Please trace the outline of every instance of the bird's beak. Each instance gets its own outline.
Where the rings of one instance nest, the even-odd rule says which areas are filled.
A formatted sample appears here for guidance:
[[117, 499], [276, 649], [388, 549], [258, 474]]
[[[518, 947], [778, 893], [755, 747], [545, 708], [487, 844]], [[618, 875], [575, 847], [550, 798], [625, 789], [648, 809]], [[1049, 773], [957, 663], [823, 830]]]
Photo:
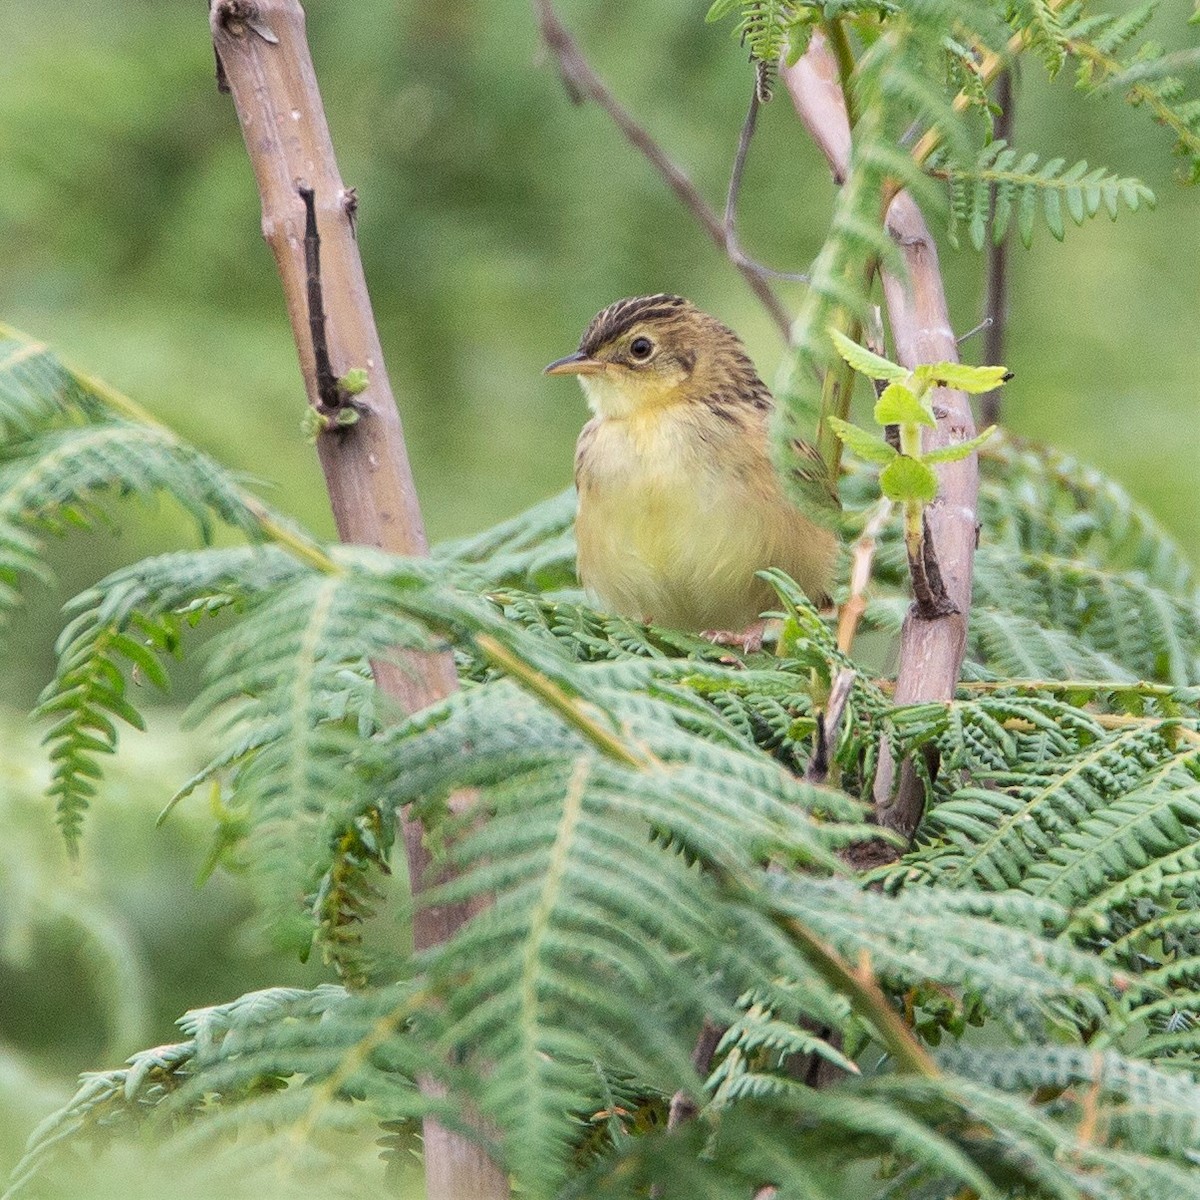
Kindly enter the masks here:
[[549, 375], [589, 375], [603, 373], [606, 369], [606, 364], [580, 351], [555, 361], [546, 366], [543, 373]]

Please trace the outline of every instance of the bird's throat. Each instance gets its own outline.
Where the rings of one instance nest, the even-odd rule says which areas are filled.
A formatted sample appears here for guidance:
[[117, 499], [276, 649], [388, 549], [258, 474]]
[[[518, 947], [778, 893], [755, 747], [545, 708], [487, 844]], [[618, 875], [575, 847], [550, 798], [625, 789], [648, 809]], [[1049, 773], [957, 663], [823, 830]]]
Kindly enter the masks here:
[[651, 377], [631, 377], [623, 373], [606, 372], [601, 374], [580, 376], [579, 380], [592, 413], [605, 419], [620, 420], [678, 403], [681, 399], [678, 381], [658, 380]]

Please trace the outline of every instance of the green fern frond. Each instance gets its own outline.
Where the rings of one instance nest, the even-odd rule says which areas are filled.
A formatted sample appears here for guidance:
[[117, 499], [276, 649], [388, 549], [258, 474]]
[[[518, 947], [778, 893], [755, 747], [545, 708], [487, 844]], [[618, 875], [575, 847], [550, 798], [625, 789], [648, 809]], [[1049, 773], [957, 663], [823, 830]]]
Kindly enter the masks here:
[[[1129, 54], [1129, 47], [1154, 15], [1158, 3], [1152, 0], [1124, 14], [1079, 18], [1064, 30], [1072, 54], [1079, 62], [1077, 81], [1080, 89], [1097, 95], [1121, 89], [1131, 106], [1146, 108], [1158, 124], [1171, 130], [1176, 139], [1174, 152], [1188, 161], [1183, 176], [1185, 182], [1194, 183], [1200, 180], [1200, 100], [1184, 100], [1184, 81], [1161, 64], [1166, 56], [1163, 47], [1153, 42], [1146, 42]], [[1188, 61], [1182, 61], [1182, 68], [1192, 64]]]
[[1035, 678], [1085, 678], [1101, 676], [1116, 680], [1134, 681], [1136, 675], [1119, 662], [1096, 650], [1067, 631], [1040, 623], [1035, 616], [1008, 608], [995, 608], [984, 605], [973, 608], [969, 642], [972, 655], [991, 670], [1007, 675]]
[[[975, 597], [969, 631], [971, 653], [977, 663], [992, 671], [1024, 678], [1100, 678], [1192, 683], [1200, 670], [1200, 593], [1194, 568], [1176, 540], [1117, 484], [1062, 453], [1016, 443], [1000, 438], [982, 454], [979, 500], [980, 544], [975, 560]], [[891, 632], [898, 628], [908, 569], [895, 523], [880, 537], [875, 559], [876, 591], [866, 614], [869, 625]], [[848, 510], [866, 509], [877, 497], [869, 480], [852, 471], [842, 481]]]
[[[1085, 1048], [1046, 1045], [1017, 1051], [956, 1047], [939, 1054], [940, 1061], [955, 1072], [987, 1086], [1009, 1092], [1054, 1091], [1060, 1095], [1060, 1103], [1081, 1118], [1086, 1104], [1107, 1106], [1107, 1139], [1112, 1144], [1135, 1144], [1153, 1153], [1194, 1154], [1200, 1145], [1200, 1085], [1183, 1073], [1165, 1071], [1113, 1052], [1096, 1052]], [[1188, 1184], [1189, 1194], [1199, 1186], [1194, 1179]]]
[[[783, 854], [829, 868], [837, 864], [826, 847], [842, 840], [841, 832], [812, 824], [807, 808], [845, 802], [806, 787], [727, 732], [725, 747], [679, 728], [670, 701], [625, 693], [624, 709], [645, 752], [664, 765], [639, 771], [594, 754], [554, 717], [501, 679], [448, 701], [440, 711], [384, 735], [404, 773], [382, 768], [390, 781], [384, 803], [429, 802], [465, 786], [480, 790], [488, 819], [465, 818], [467, 829], [447, 852], [457, 878], [427, 898], [442, 904], [486, 893], [493, 904], [448, 945], [437, 970], [456, 980], [447, 1038], [477, 1048], [494, 1064], [481, 1101], [507, 1131], [514, 1165], [524, 1177], [559, 1180], [562, 1144], [573, 1135], [566, 1098], [587, 1085], [590, 1058], [598, 1054], [612, 1069], [655, 1080], [661, 1090], [696, 1087], [689, 1062], [690, 1035], [681, 1040], [670, 1032], [676, 1018], [687, 1024], [728, 1010], [731, 1000], [713, 988], [718, 977], [738, 992], [771, 979], [761, 969], [775, 957], [760, 946], [767, 933], [720, 900], [713, 872], [753, 873], [755, 854]], [[602, 702], [616, 703], [603, 684], [607, 675], [654, 669], [650, 662], [576, 667]], [[689, 946], [686, 985], [672, 963]], [[596, 1019], [584, 1028], [575, 1019], [585, 1010]], [[711, 868], [701, 874], [688, 864], [694, 859]], [[666, 1010], [653, 998], [672, 995]]]
[[[411, 1083], [423, 1061], [406, 1058], [415, 1044], [388, 1036], [410, 1004], [403, 988], [386, 989], [367, 997], [353, 996], [340, 987], [323, 983], [314, 989], [274, 988], [248, 994], [226, 1004], [190, 1011], [177, 1022], [187, 1040], [134, 1054], [125, 1069], [85, 1075], [76, 1096], [31, 1133], [24, 1156], [13, 1172], [4, 1200], [16, 1196], [69, 1145], [79, 1140], [103, 1147], [148, 1119], [161, 1133], [173, 1125], [183, 1133], [170, 1144], [174, 1158], [187, 1157], [185, 1149], [229, 1135], [231, 1114], [236, 1113], [243, 1141], [255, 1145], [254, 1168], [259, 1169], [272, 1148], [281, 1167], [296, 1155], [307, 1134], [335, 1129], [350, 1116], [352, 1104], [365, 1102], [389, 1118], [417, 1116], [428, 1107]], [[288, 1089], [287, 1078], [302, 1070], [308, 1086]], [[202, 1113], [214, 1119], [193, 1123]]]
[[[222, 710], [227, 731], [259, 744], [238, 761], [231, 779], [233, 803], [249, 815], [249, 852], [268, 868], [262, 877], [264, 906], [288, 941], [304, 949], [313, 932], [304, 914], [304, 898], [317, 890], [329, 846], [345, 838], [347, 823], [332, 798], [346, 793], [343, 775], [353, 772], [363, 737], [353, 699], [359, 692], [354, 680], [369, 658], [384, 659], [399, 647], [428, 648], [431, 644], [425, 630], [383, 599], [371, 576], [352, 573], [337, 575], [306, 574], [272, 597], [252, 606], [242, 621], [215, 639], [207, 671], [208, 685], [196, 702], [199, 715]], [[342, 878], [349, 861], [342, 858]]]
[[59, 638], [57, 675], [43, 692], [34, 716], [54, 722], [44, 738], [52, 746], [53, 779], [50, 792], [56, 799], [57, 817], [70, 851], [76, 850], [83, 815], [95, 794], [101, 772], [96, 756], [114, 753], [118, 739], [114, 717], [140, 730], [145, 724], [128, 690], [128, 672], [134, 670], [164, 691], [169, 683], [162, 659], [177, 652], [184, 626], [205, 611], [218, 611], [233, 602], [234, 593], [244, 598], [277, 585], [301, 569], [289, 556], [270, 547], [171, 554], [143, 562], [118, 572], [72, 602], [70, 609], [77, 614]]
[[[1146, 582], [1138, 573], [1094, 567], [1078, 560], [996, 552], [990, 547], [980, 552], [980, 570], [976, 596], [985, 609], [973, 637], [984, 639], [994, 636], [1005, 623], [994, 618], [997, 611], [1020, 615], [1042, 629], [1047, 637], [1062, 635], [1075, 639], [1093, 665], [1081, 660], [1073, 675], [1119, 678], [1128, 675], [1182, 685], [1200, 681], [1200, 611], [1190, 603]], [[998, 655], [989, 661], [1016, 676], [1037, 677], [1052, 674], [1033, 659], [1022, 665]], [[1031, 657], [1040, 638], [1028, 627], [1021, 632]], [[1139, 613], [1138, 621], [1128, 619], [1131, 612]]]
[[1039, 56], [1050, 78], [1054, 78], [1064, 65], [1070, 50], [1069, 41], [1061, 6], [1042, 0], [1021, 0], [1011, 6], [1009, 19], [1014, 28], [1024, 32], [1028, 44]]
[[30, 436], [53, 422], [69, 419], [73, 413], [93, 418], [101, 407], [84, 390], [51, 350], [44, 344], [7, 335], [4, 327], [0, 325], [0, 426], [6, 439]]
[[780, 59], [786, 54], [789, 62], [793, 62], [804, 52], [817, 17], [813, 4], [795, 3], [790, 0], [713, 0], [705, 19], [710, 23], [722, 21], [736, 14], [734, 35], [749, 50], [750, 58], [758, 72], [760, 100], [770, 99], [771, 82]]
[[100, 516], [99, 500], [104, 493], [144, 496], [170, 495], [195, 519], [205, 540], [211, 535], [214, 518], [226, 522], [258, 541], [262, 536], [260, 514], [252, 510], [236, 480], [206, 456], [154, 427], [108, 421], [39, 434], [8, 442], [0, 466], [0, 579], [5, 585], [0, 601], [15, 602], [17, 585], [24, 575], [42, 576], [42, 534], [62, 534], [72, 527], [90, 527]]
[[[992, 685], [982, 698], [896, 712], [901, 740], [912, 746], [932, 740], [943, 754], [943, 775], [953, 782], [937, 794], [923, 826], [923, 844], [881, 875], [892, 886], [932, 883], [1007, 893], [1012, 888], [1057, 902], [1069, 917], [1059, 926], [1060, 938], [1092, 949], [1123, 973], [1122, 996], [1106, 1019], [1111, 1038], [1153, 1019], [1175, 1022], [1145, 1046], [1149, 1054], [1188, 1054], [1191, 1038], [1178, 1020], [1191, 1012], [1200, 974], [1200, 866], [1200, 726], [1194, 689], [1123, 690], [1120, 682], [1089, 685], [1069, 701], [1009, 682]], [[1111, 713], [1078, 707], [1085, 704], [1128, 710]]]
[[0, 512], [10, 522], [34, 515], [54, 531], [87, 520], [90, 495], [108, 487], [119, 493], [148, 496], [159, 492], [171, 495], [196, 519], [206, 539], [210, 536], [213, 515], [248, 534], [258, 534], [259, 522], [246, 505], [243, 494], [230, 475], [212, 460], [157, 428], [118, 422], [111, 422], [47, 434], [23, 443], [9, 443], [7, 461], [0, 472]]
[[391, 873], [386, 852], [396, 839], [389, 814], [377, 811], [353, 821], [338, 838], [330, 866], [324, 873], [310, 905], [316, 926], [315, 937], [321, 948], [324, 961], [334, 966], [340, 980], [349, 987], [362, 989], [375, 971], [374, 959], [364, 950], [363, 925], [374, 913], [381, 894], [372, 882], [375, 875]]
[[1178, 543], [1146, 509], [1135, 502], [1120, 484], [1067, 454], [1052, 449], [1035, 447], [1006, 438], [992, 440], [981, 456], [980, 508], [986, 544], [1010, 546], [1030, 554], [1080, 559], [1094, 566], [1136, 571], [1150, 584], [1192, 604], [1200, 604], [1200, 591], [1195, 568]]
[[1147, 0], [1136, 5], [1124, 14], [1097, 14], [1074, 23], [1067, 30], [1068, 36], [1080, 41], [1090, 41], [1101, 54], [1117, 55], [1149, 24], [1158, 8], [1158, 0]]
[[9, 435], [0, 449], [0, 613], [19, 601], [19, 587], [24, 577], [46, 578], [42, 554], [44, 536], [92, 525], [105, 514], [101, 503], [105, 496], [170, 497], [196, 521], [204, 541], [210, 540], [215, 520], [230, 525], [252, 541], [274, 538], [304, 553], [312, 545], [248, 493], [231, 473], [163, 426], [123, 395], [67, 366], [48, 348], [0, 325], [0, 427]]
[[[938, 1055], [945, 1072], [929, 1078], [882, 1073], [817, 1091], [764, 1065], [742, 1073], [732, 1094], [772, 1113], [791, 1115], [790, 1141], [818, 1179], [827, 1155], [877, 1152], [894, 1155], [892, 1181], [863, 1194], [882, 1198], [960, 1195], [965, 1183], [976, 1195], [1000, 1198], [1016, 1195], [1057, 1196], [1074, 1200], [1083, 1195], [1116, 1199], [1198, 1195], [1197, 1175], [1186, 1164], [1197, 1148], [1195, 1105], [1200, 1092], [1192, 1081], [1171, 1077], [1130, 1059], [1071, 1048], [1026, 1046], [1017, 1051], [953, 1049]], [[1030, 1103], [1025, 1097], [1039, 1088], [1059, 1097], [1049, 1104]]]
[[[962, 709], [954, 728], [970, 722], [976, 735], [959, 746], [948, 746], [955, 762], [971, 769], [974, 783], [939, 802], [929, 814], [930, 829], [947, 840], [937, 851], [937, 877], [949, 881], [995, 889], [1021, 886], [1036, 890], [1027, 877], [1051, 847], [1068, 844], [1062, 840], [1091, 814], [1104, 812], [1114, 799], [1127, 797], [1150, 773], [1176, 761], [1167, 722], [1132, 719], [1109, 733], [1081, 721], [1074, 729], [1055, 721], [1048, 729], [1031, 719], [1029, 701], [1009, 707], [1001, 697], [982, 701], [956, 702], [951, 708]], [[1004, 755], [1006, 769], [985, 769], [973, 750], [975, 740], [992, 740], [986, 755]], [[901, 718], [900, 728], [919, 745], [937, 725], [911, 729]], [[1047, 715], [1074, 713], [1070, 705], [1043, 700], [1040, 706]], [[926, 722], [928, 709], [917, 709], [912, 716]], [[993, 705], [1000, 719], [988, 717], [986, 710]], [[967, 717], [968, 709], [984, 709], [977, 717]], [[940, 727], [948, 732], [952, 727], [947, 721]]]
[[1057, 157], [1040, 164], [1036, 153], [1019, 154], [1001, 138], [984, 147], [970, 168], [941, 158], [931, 169], [948, 180], [951, 192], [952, 238], [959, 225], [966, 224], [973, 247], [982, 249], [989, 235], [997, 245], [1005, 238], [1014, 217], [1023, 246], [1030, 247], [1038, 214], [1056, 240], [1064, 238], [1063, 208], [1077, 227], [1104, 208], [1115, 221], [1122, 204], [1130, 211], [1156, 204], [1154, 193], [1137, 178], [1121, 178], [1081, 161], [1064, 170], [1065, 160]]
[[513, 519], [501, 523], [477, 535], [438, 544], [432, 551], [436, 559], [462, 567], [465, 585], [475, 585], [481, 589], [509, 587], [544, 593], [577, 586], [573, 527], [576, 504], [574, 488], [569, 489], [534, 506]]

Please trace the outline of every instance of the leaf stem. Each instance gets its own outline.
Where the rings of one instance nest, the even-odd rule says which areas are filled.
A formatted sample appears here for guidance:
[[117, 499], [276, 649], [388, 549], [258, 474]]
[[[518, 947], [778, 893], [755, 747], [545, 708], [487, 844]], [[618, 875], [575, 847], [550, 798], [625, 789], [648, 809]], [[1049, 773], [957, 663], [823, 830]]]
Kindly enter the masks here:
[[865, 955], [857, 971], [831, 946], [805, 926], [798, 918], [776, 912], [773, 918], [776, 924], [804, 948], [811, 965], [832, 988], [846, 996], [854, 1012], [873, 1026], [900, 1070], [932, 1079], [941, 1076], [938, 1067], [879, 987]]
[[[253, 494], [239, 487], [237, 491], [240, 502], [255, 520], [266, 539], [286, 549], [296, 557], [322, 573], [336, 573], [343, 570], [316, 542], [296, 530], [292, 529]], [[183, 441], [173, 429], [131, 398], [107, 382], [76, 367], [56, 354], [57, 362], [84, 390], [98, 399], [110, 410], [126, 420], [152, 429], [161, 434], [174, 445], [182, 445]], [[39, 344], [31, 336], [8, 324], [0, 323], [0, 337], [30, 345]]]
[[481, 633], [475, 636], [475, 642], [487, 660], [510, 676], [545, 703], [603, 753], [634, 769], [645, 769], [653, 763], [632, 750], [614, 733], [588, 713], [581, 702], [572, 697], [550, 678], [527, 663], [492, 635]]

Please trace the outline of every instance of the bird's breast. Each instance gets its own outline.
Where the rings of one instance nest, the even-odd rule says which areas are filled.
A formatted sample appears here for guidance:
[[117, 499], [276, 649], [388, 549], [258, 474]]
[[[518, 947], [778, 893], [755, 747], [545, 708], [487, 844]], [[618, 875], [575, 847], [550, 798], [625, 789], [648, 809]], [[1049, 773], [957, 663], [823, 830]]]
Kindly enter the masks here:
[[734, 454], [712, 446], [703, 411], [663, 410], [627, 420], [593, 420], [581, 436], [577, 461], [579, 569], [582, 582], [605, 608], [680, 629], [739, 628], [756, 618], [759, 594], [754, 575], [768, 554], [745, 487], [745, 476]]

